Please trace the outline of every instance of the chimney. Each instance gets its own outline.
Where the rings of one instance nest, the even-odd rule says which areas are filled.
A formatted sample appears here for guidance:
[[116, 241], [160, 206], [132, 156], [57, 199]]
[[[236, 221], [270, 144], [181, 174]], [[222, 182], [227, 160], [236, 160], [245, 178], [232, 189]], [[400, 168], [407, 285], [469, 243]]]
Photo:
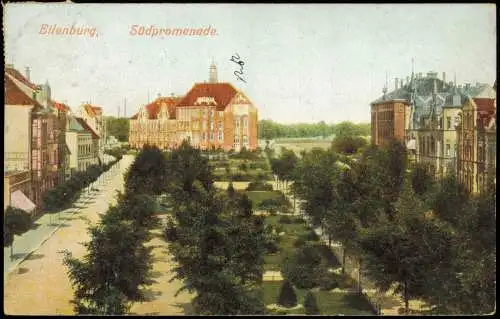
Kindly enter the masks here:
[[395, 78], [395, 90], [398, 90], [398, 78]]
[[446, 82], [446, 73], [444, 72], [442, 72], [442, 79], [445, 84]]
[[30, 67], [28, 66], [26, 66], [25, 71], [25, 75], [28, 81], [30, 81]]

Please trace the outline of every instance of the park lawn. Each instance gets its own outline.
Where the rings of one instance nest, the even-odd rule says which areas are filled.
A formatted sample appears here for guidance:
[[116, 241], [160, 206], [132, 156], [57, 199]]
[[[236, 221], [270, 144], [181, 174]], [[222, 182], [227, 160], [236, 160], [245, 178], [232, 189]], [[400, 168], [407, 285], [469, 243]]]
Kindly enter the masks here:
[[267, 199], [274, 198], [280, 198], [281, 196], [281, 192], [279, 191], [245, 191], [244, 193], [247, 195], [252, 202], [253, 206], [255, 210], [261, 202]]
[[[355, 293], [343, 292], [317, 291], [315, 295], [320, 312], [321, 315], [336, 315], [340, 314], [347, 315], [373, 315], [372, 309], [368, 301], [362, 296]], [[262, 284], [262, 297], [265, 305], [276, 304], [283, 281], [269, 281]], [[305, 295], [307, 293], [307, 289], [299, 289], [294, 287], [296, 294], [298, 304], [303, 304]], [[291, 310], [284, 312], [287, 314], [304, 314], [304, 308], [296, 310]]]
[[[293, 252], [295, 242], [301, 235], [306, 234], [311, 231], [306, 225], [305, 222], [301, 223], [292, 223], [290, 224], [280, 223], [281, 216], [278, 215], [274, 216], [267, 216], [264, 221], [265, 225], [280, 225], [285, 235], [280, 236], [280, 240], [279, 244], [280, 250], [277, 254], [266, 254], [264, 257], [264, 271], [270, 270], [274, 270], [279, 271], [281, 267], [281, 262], [283, 257]], [[290, 217], [295, 219], [296, 217]]]

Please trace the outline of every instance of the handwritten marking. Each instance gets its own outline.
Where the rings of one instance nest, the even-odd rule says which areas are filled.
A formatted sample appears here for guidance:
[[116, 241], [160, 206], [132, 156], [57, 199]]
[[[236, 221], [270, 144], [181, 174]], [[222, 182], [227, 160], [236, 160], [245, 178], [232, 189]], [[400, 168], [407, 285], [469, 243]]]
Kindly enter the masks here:
[[238, 53], [234, 53], [236, 54], [232, 56], [230, 60], [231, 61], [239, 65], [240, 66], [240, 70], [239, 71], [237, 70], [232, 73], [237, 77], [237, 79], [245, 83], [247, 82], [241, 77], [239, 76], [244, 74], [243, 71], [244, 61], [240, 61], [240, 57]]

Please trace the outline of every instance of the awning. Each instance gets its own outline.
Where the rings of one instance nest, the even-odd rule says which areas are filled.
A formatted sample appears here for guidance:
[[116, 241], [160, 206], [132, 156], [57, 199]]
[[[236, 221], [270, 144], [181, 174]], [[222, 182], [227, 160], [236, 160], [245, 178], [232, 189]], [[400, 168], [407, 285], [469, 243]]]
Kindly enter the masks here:
[[12, 193], [11, 194], [10, 206], [21, 209], [27, 212], [32, 212], [36, 207], [36, 206], [22, 191], [18, 190]]

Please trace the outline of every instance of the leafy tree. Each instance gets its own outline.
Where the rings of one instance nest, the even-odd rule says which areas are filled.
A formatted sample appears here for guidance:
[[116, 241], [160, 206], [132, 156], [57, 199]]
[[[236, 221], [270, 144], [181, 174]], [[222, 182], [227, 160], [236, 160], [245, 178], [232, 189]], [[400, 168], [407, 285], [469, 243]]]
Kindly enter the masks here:
[[294, 290], [291, 284], [288, 280], [284, 280], [283, 284], [281, 288], [280, 293], [278, 297], [277, 304], [281, 306], [289, 308], [294, 307], [297, 305], [297, 298]]
[[405, 312], [409, 313], [409, 300], [413, 298], [419, 298], [426, 295], [426, 278], [431, 269], [443, 261], [443, 256], [447, 256], [451, 247], [450, 236], [430, 220], [426, 219], [424, 214], [425, 210], [423, 204], [415, 195], [408, 182], [396, 205], [396, 214], [392, 221], [382, 216], [378, 224], [368, 229], [363, 229], [360, 242], [364, 252], [365, 268], [374, 280], [377, 286], [383, 290], [389, 289], [394, 282], [397, 286], [395, 291], [401, 293], [405, 302]]
[[209, 189], [213, 183], [213, 175], [208, 164], [208, 160], [202, 156], [200, 150], [193, 148], [188, 142], [184, 141], [180, 147], [167, 156], [167, 173], [169, 177], [169, 186], [171, 189], [171, 193], [174, 189], [192, 192], [194, 181], [200, 181], [205, 189]]
[[232, 220], [225, 212], [226, 207], [221, 197], [217, 196], [212, 188], [207, 189], [198, 181], [192, 185], [190, 190], [183, 195], [179, 193], [174, 205], [174, 215], [177, 222], [176, 230], [178, 237], [176, 241], [172, 243], [171, 251], [178, 265], [175, 270], [175, 278], [183, 280], [184, 285], [179, 292], [183, 290], [196, 291], [196, 296], [192, 302], [198, 314], [251, 314], [263, 312], [263, 306], [252, 293], [252, 286], [243, 285], [241, 275], [233, 265], [241, 263], [242, 259], [235, 257], [237, 241], [229, 240], [232, 227]]
[[115, 136], [119, 141], [124, 142], [128, 142], [129, 130], [130, 120], [127, 118], [117, 118], [110, 116], [109, 117], [105, 117], [105, 122], [106, 120], [107, 124], [108, 135], [113, 136]]
[[307, 243], [305, 245], [294, 250], [292, 254], [285, 257], [282, 264], [282, 273], [284, 277], [296, 286], [300, 288], [311, 288], [317, 286], [315, 271], [319, 267], [322, 260], [321, 256], [315, 247]]
[[467, 211], [469, 197], [465, 188], [459, 183], [458, 183], [454, 174], [450, 174], [443, 179], [441, 187], [435, 197], [432, 207], [435, 214], [441, 219], [450, 223], [455, 226], [460, 225], [462, 217], [466, 215], [466, 209]]
[[338, 153], [351, 154], [355, 154], [363, 148], [367, 146], [367, 142], [365, 138], [358, 136], [352, 136], [338, 135], [332, 142], [332, 147], [334, 151]]
[[91, 236], [91, 241], [84, 244], [87, 249], [87, 254], [80, 260], [73, 257], [71, 253], [66, 251], [63, 262], [68, 268], [69, 277], [75, 289], [74, 302], [76, 312], [80, 314], [115, 314], [114, 311], [122, 312], [127, 309], [127, 301], [141, 301], [145, 300], [140, 287], [150, 284], [150, 276], [152, 268], [151, 261], [151, 248], [144, 247], [142, 243], [142, 237], [136, 233], [131, 221], [116, 221], [103, 223], [89, 228]]
[[156, 215], [155, 208], [155, 203], [149, 196], [140, 194], [125, 194], [118, 192], [117, 205], [110, 208], [106, 214], [102, 218], [102, 224], [112, 224], [124, 220], [132, 222], [131, 226], [132, 226], [137, 235], [141, 235], [143, 241], [144, 241], [150, 238], [149, 231], [160, 224], [159, 220]]
[[21, 235], [29, 230], [32, 224], [31, 216], [25, 211], [21, 209], [10, 206], [7, 206], [4, 216], [4, 230], [3, 228], [4, 247], [10, 246], [10, 258], [12, 261], [13, 255], [13, 248], [14, 236], [16, 235], [20, 236]]
[[140, 193], [150, 195], [159, 195], [165, 190], [166, 184], [166, 178], [167, 170], [165, 157], [158, 148], [146, 145], [137, 156], [127, 172], [125, 177], [126, 191], [132, 193]]
[[413, 168], [411, 175], [411, 181], [413, 189], [416, 194], [421, 197], [431, 190], [434, 183], [433, 177], [428, 171], [425, 165], [421, 164], [416, 164]]
[[306, 295], [304, 300], [304, 304], [305, 314], [308, 315], [319, 315], [320, 313], [319, 308], [317, 304], [316, 299], [313, 292], [309, 290]]
[[292, 187], [293, 192], [304, 201], [303, 207], [305, 211], [312, 219], [313, 224], [316, 226], [321, 224], [327, 211], [332, 206], [333, 178], [339, 175], [339, 170], [336, 164], [337, 159], [337, 155], [331, 152], [316, 148], [304, 154], [295, 171], [295, 178]]

